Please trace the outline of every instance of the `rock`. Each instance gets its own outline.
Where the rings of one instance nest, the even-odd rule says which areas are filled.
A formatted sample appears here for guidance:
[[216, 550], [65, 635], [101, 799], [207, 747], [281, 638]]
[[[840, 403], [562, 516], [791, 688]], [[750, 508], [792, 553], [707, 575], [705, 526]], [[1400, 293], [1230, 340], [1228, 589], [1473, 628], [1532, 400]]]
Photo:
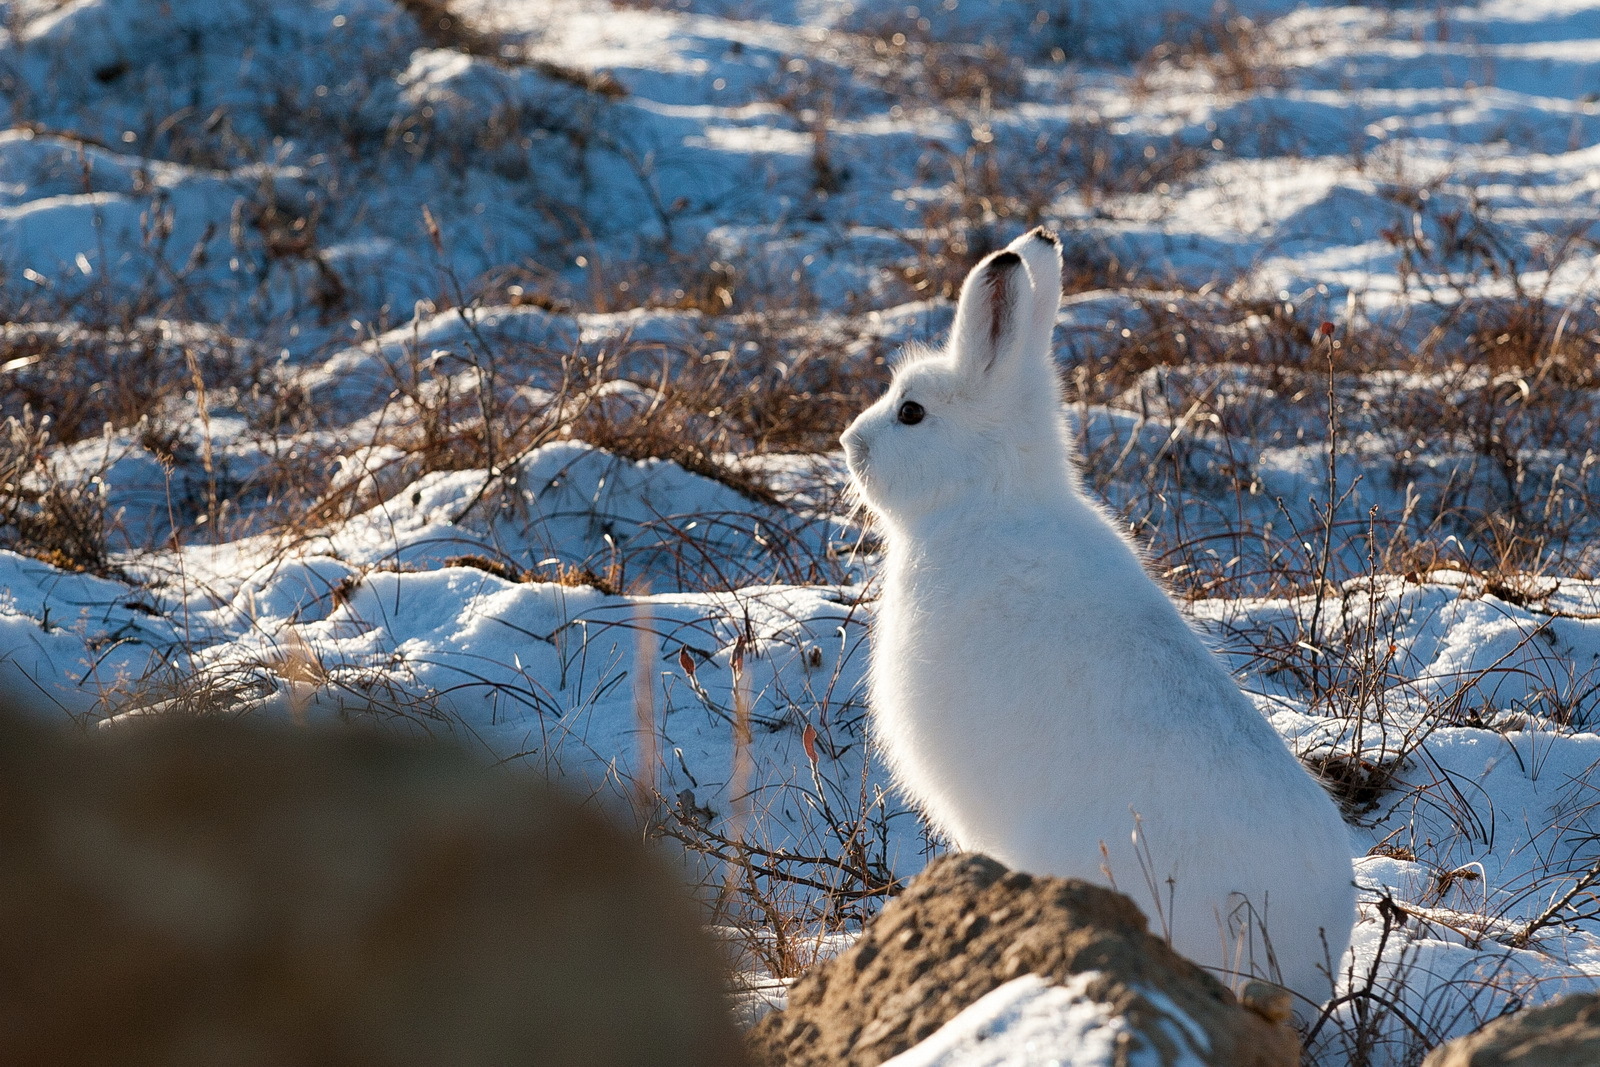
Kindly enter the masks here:
[[1545, 1005], [1496, 1019], [1475, 1032], [1434, 1049], [1425, 1059], [1422, 1067], [1594, 1067], [1600, 1063], [1600, 994], [1589, 993], [1568, 996]]
[[525, 777], [483, 766], [452, 747], [348, 730], [270, 730], [217, 721], [158, 722], [72, 739], [0, 719], [0, 1063], [261, 1067], [284, 1065], [736, 1065], [745, 1059], [727, 1008], [722, 968], [691, 901], [661, 859], [595, 814]]
[[1121, 1066], [1142, 1049], [1169, 1065], [1187, 1055], [1217, 1067], [1297, 1067], [1299, 1060], [1298, 1036], [1286, 1025], [1265, 1018], [1279, 1002], [1265, 990], [1254, 991], [1268, 1011], [1260, 1014], [1245, 1007], [1219, 982], [1152, 935], [1140, 910], [1124, 895], [1083, 881], [1015, 873], [985, 856], [964, 854], [939, 858], [865, 930], [859, 942], [843, 955], [813, 969], [792, 988], [787, 1009], [767, 1016], [747, 1036], [757, 1063], [790, 1067], [877, 1065], [923, 1041], [986, 994], [1030, 974], [1081, 992], [1121, 1022], [1114, 1062]]

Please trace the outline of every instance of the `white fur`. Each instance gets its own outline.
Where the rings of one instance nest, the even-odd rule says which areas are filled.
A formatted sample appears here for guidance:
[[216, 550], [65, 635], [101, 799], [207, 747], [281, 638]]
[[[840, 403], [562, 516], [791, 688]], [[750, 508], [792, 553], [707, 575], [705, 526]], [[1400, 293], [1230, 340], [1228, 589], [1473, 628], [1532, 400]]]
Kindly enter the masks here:
[[[954, 843], [1024, 870], [1112, 882], [1135, 899], [1177, 949], [1230, 981], [1247, 973], [1275, 979], [1313, 1003], [1327, 999], [1355, 917], [1350, 842], [1333, 801], [1300, 764], [1142, 565], [1128, 539], [1080, 489], [1049, 343], [1060, 300], [1060, 252], [1054, 237], [1036, 230], [977, 265], [963, 286], [948, 351], [915, 357], [898, 368], [889, 393], [858, 417], [842, 437], [856, 489], [884, 526], [887, 567], [874, 635], [871, 687], [877, 738], [899, 782]], [[906, 399], [921, 404], [927, 415], [913, 426], [896, 419]]]

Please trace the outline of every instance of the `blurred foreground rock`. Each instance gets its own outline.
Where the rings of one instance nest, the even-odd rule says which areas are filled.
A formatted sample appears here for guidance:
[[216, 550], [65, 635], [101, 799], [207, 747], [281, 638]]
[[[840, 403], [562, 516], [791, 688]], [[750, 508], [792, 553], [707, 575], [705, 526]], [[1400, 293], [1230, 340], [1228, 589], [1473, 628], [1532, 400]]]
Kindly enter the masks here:
[[79, 739], [0, 722], [0, 1064], [248, 1065], [733, 1065], [744, 1058], [726, 1008], [722, 970], [686, 895], [655, 856], [595, 815], [525, 778], [490, 770], [452, 748], [348, 731], [254, 729], [236, 723], [166, 721]]
[[1472, 1034], [1453, 1040], [1430, 1052], [1422, 1067], [1595, 1067], [1600, 1064], [1600, 993], [1567, 996], [1554, 1002], [1493, 1021]]
[[[985, 857], [965, 854], [938, 859], [869, 926], [853, 949], [811, 971], [792, 988], [788, 1009], [768, 1015], [749, 1033], [750, 1046], [758, 1063], [789, 1067], [877, 1065], [931, 1036], [964, 1009], [1012, 980], [1038, 974], [1054, 986], [1072, 983], [1120, 1023], [1111, 1061], [1119, 1065], [1153, 1054], [1161, 1064], [1198, 1061], [1218, 1067], [1293, 1067], [1299, 1063], [1298, 1039], [1292, 1029], [1240, 1004], [1225, 987], [1147, 932], [1144, 916], [1126, 896], [1085, 882], [1016, 873]], [[1059, 1050], [1040, 1048], [1040, 1063]], [[1073, 1049], [1060, 1049], [1060, 1058], [1070, 1060]]]

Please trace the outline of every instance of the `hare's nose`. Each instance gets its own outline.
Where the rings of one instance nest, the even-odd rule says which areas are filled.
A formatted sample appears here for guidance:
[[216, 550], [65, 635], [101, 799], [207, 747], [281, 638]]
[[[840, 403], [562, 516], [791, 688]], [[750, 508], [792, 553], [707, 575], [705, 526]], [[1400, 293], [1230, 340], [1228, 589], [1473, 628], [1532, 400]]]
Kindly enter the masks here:
[[853, 425], [843, 433], [840, 439], [845, 451], [848, 463], [856, 464], [865, 459], [868, 452], [866, 442]]

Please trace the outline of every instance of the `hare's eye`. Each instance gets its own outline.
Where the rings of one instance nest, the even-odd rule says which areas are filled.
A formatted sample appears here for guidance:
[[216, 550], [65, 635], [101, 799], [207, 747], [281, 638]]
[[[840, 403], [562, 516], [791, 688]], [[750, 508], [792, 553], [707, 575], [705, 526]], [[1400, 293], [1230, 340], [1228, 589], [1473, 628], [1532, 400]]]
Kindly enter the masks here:
[[921, 422], [925, 416], [925, 409], [915, 401], [906, 400], [899, 408], [897, 414], [897, 419], [901, 424], [914, 425]]

